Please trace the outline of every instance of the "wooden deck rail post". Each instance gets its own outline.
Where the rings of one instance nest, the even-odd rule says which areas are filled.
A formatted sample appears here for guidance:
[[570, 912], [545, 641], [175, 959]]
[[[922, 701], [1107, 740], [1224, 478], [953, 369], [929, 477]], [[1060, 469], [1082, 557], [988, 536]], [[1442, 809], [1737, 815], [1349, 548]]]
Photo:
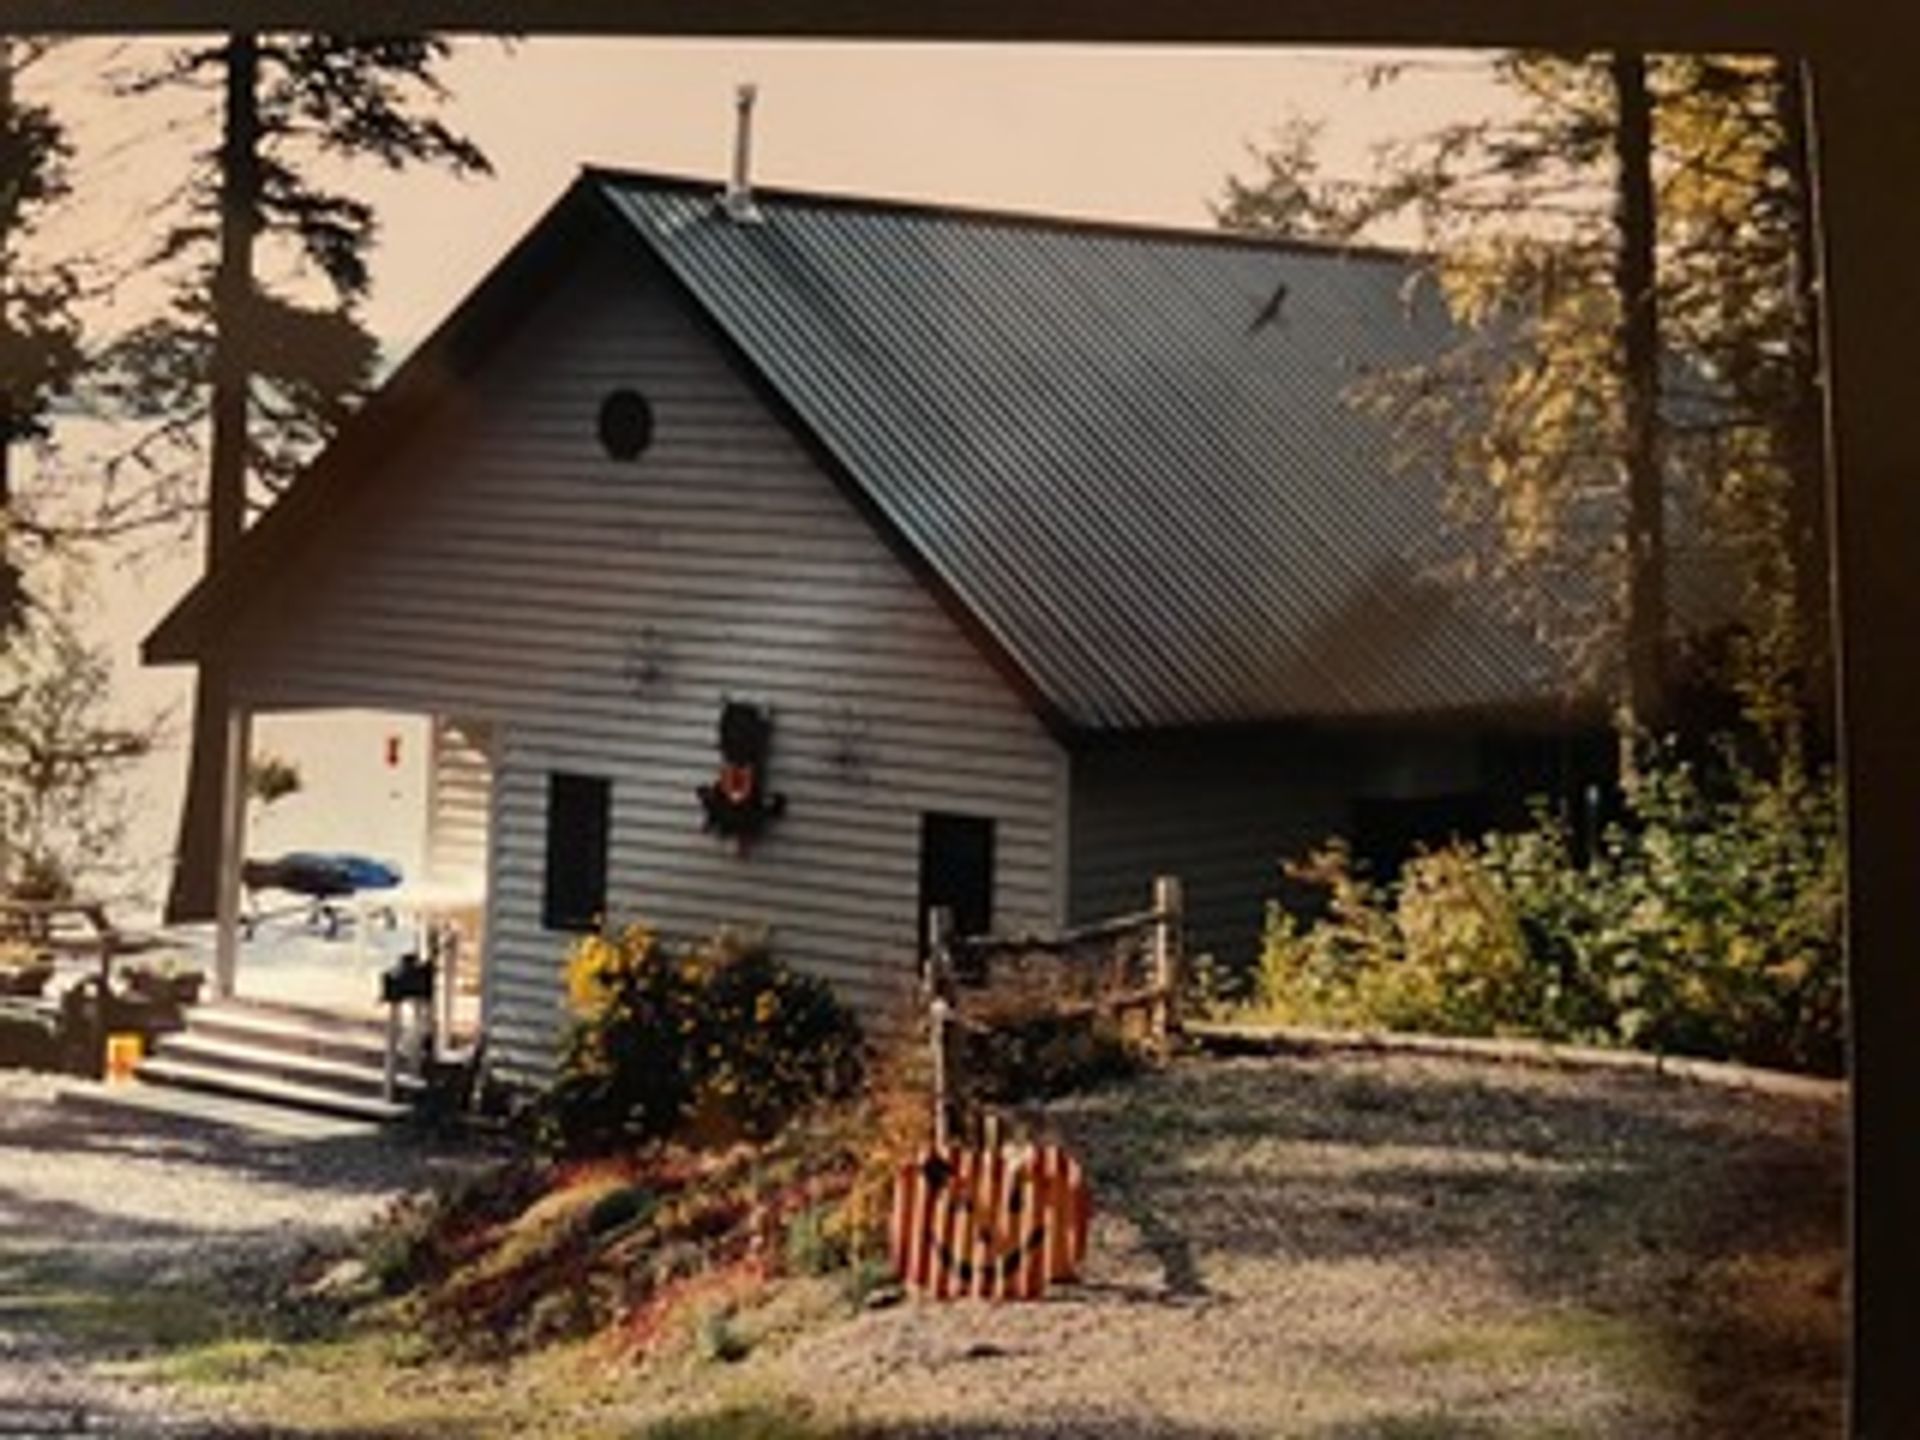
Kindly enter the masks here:
[[217, 998], [230, 999], [235, 995], [240, 928], [243, 854], [246, 841], [246, 775], [251, 742], [251, 712], [243, 706], [233, 705], [226, 716], [215, 921], [214, 991]]
[[1171, 1053], [1171, 1036], [1178, 1026], [1177, 1000], [1181, 963], [1183, 901], [1181, 883], [1176, 876], [1157, 876], [1153, 888], [1154, 921], [1152, 939], [1153, 982], [1159, 993], [1152, 1009], [1154, 1042], [1163, 1058]]
[[929, 1009], [929, 1040], [932, 1058], [933, 1143], [936, 1151], [944, 1151], [949, 1139], [950, 1105], [948, 1064], [949, 992], [952, 972], [950, 951], [953, 922], [952, 911], [946, 907], [932, 907], [927, 914]]
[[112, 1028], [109, 1018], [111, 1004], [111, 980], [118, 936], [106, 916], [104, 904], [88, 903], [80, 911], [93, 930], [98, 949], [98, 999], [95, 1013], [96, 1023], [93, 1048], [94, 1077], [104, 1079], [108, 1078], [109, 1038]]

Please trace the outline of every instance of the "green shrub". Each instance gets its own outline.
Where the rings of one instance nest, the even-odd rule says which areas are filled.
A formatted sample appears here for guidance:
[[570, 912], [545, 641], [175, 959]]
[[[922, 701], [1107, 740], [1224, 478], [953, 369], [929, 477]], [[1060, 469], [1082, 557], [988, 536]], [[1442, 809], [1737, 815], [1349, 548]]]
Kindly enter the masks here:
[[626, 1185], [610, 1191], [595, 1202], [587, 1218], [586, 1227], [589, 1234], [597, 1237], [604, 1236], [644, 1221], [658, 1206], [658, 1197], [647, 1187], [639, 1185]]
[[1294, 873], [1325, 887], [1327, 913], [1307, 927], [1276, 907], [1270, 911], [1256, 987], [1258, 1005], [1286, 1020], [1467, 1034], [1526, 1034], [1838, 1074], [1844, 1060], [1841, 929], [1843, 861], [1834, 787], [1793, 774], [1770, 780], [1732, 763], [1717, 788], [1703, 784], [1693, 767], [1669, 759], [1651, 766], [1627, 792], [1625, 820], [1602, 834], [1594, 854], [1578, 860], [1563, 826], [1542, 813], [1528, 829], [1417, 856], [1392, 886], [1376, 886], [1357, 874], [1337, 845], [1314, 856]]
[[689, 1417], [674, 1417], [649, 1423], [633, 1440], [827, 1440], [841, 1432], [816, 1423], [786, 1401], [777, 1407], [753, 1405], [729, 1407], [714, 1413]]
[[824, 982], [781, 965], [760, 936], [728, 931], [672, 951], [643, 926], [632, 925], [617, 933], [585, 937], [574, 948], [568, 966], [568, 991], [577, 1017], [567, 1037], [558, 1075], [538, 1106], [541, 1135], [548, 1148], [570, 1154], [603, 1153], [625, 1145], [673, 1136], [713, 1140], [767, 1137], [807, 1104], [849, 1093], [860, 1078], [861, 1042], [857, 1023]]
[[745, 1359], [751, 1350], [751, 1343], [738, 1327], [731, 1311], [724, 1306], [705, 1310], [699, 1317], [696, 1334], [696, 1354], [706, 1363], [729, 1364]]
[[784, 1240], [784, 1264], [789, 1273], [808, 1276], [823, 1276], [842, 1269], [850, 1263], [849, 1238], [844, 1228], [833, 1225], [835, 1206], [817, 1205], [801, 1210], [787, 1224]]

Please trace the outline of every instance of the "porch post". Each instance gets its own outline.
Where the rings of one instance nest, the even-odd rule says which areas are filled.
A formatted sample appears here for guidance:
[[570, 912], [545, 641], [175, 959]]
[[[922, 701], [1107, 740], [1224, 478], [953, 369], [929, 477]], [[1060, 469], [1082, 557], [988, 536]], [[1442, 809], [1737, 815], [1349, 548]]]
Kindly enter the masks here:
[[241, 903], [241, 866], [244, 849], [247, 794], [246, 778], [251, 736], [251, 713], [243, 704], [233, 704], [228, 709], [221, 795], [221, 835], [216, 903], [215, 968], [215, 994], [220, 999], [231, 999], [235, 992]]

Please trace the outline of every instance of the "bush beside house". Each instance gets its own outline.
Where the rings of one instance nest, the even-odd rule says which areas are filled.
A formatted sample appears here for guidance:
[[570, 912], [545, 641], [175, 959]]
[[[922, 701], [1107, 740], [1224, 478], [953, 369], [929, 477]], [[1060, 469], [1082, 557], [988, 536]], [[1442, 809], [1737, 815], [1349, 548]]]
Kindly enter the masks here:
[[1841, 939], [1844, 866], [1836, 786], [1792, 771], [1770, 779], [1732, 762], [1712, 781], [1693, 765], [1668, 760], [1650, 767], [1625, 794], [1625, 815], [1582, 854], [1567, 826], [1543, 813], [1530, 828], [1419, 854], [1390, 885], [1367, 880], [1337, 844], [1291, 869], [1325, 888], [1326, 913], [1308, 924], [1271, 909], [1253, 1000], [1260, 1012], [1295, 1023], [1374, 1026], [1448, 1034], [1509, 1034], [1690, 1055], [1829, 1074], [1843, 1070], [1844, 1012]]
[[861, 1076], [862, 1044], [858, 1023], [823, 981], [780, 964], [760, 934], [728, 930], [683, 948], [667, 947], [645, 925], [634, 923], [614, 933], [585, 936], [574, 948], [567, 966], [568, 994], [576, 1019], [565, 1043], [559, 1073], [539, 1106], [540, 1137], [548, 1150], [574, 1155], [600, 1153], [689, 1133], [700, 1140], [766, 1139], [797, 1111], [851, 1093]]
[[[574, 1015], [556, 1078], [531, 1109], [535, 1146], [459, 1187], [402, 1203], [374, 1233], [363, 1262], [375, 1290], [399, 1300], [433, 1343], [449, 1349], [506, 1353], [570, 1336], [609, 1331], [639, 1351], [688, 1326], [709, 1339], [768, 1276], [842, 1273], [848, 1293], [876, 1282], [873, 1263], [885, 1211], [878, 1197], [898, 1158], [889, 1107], [917, 1117], [919, 1127], [898, 1137], [900, 1147], [922, 1143], [928, 1121], [925, 1093], [868, 1072], [858, 1025], [825, 984], [779, 963], [760, 934], [727, 930], [683, 947], [666, 944], [642, 924], [581, 938], [568, 956], [567, 982]], [[744, 1342], [734, 1336], [707, 1358], [730, 1359]]]

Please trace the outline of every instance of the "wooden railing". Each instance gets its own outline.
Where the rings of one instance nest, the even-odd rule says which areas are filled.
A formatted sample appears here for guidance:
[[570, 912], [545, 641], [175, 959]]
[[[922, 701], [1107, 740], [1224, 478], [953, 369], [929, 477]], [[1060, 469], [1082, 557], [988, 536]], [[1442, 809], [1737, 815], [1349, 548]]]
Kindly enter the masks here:
[[1053, 932], [965, 937], [954, 932], [952, 912], [938, 906], [928, 912], [928, 954], [925, 977], [933, 1068], [936, 1145], [946, 1145], [955, 1089], [953, 1031], [988, 1031], [1042, 1014], [1063, 1019], [1109, 1020], [1123, 1029], [1137, 1020], [1148, 1048], [1159, 1058], [1168, 1055], [1179, 1023], [1178, 1008], [1182, 962], [1183, 897], [1178, 878], [1156, 877], [1151, 908]]

